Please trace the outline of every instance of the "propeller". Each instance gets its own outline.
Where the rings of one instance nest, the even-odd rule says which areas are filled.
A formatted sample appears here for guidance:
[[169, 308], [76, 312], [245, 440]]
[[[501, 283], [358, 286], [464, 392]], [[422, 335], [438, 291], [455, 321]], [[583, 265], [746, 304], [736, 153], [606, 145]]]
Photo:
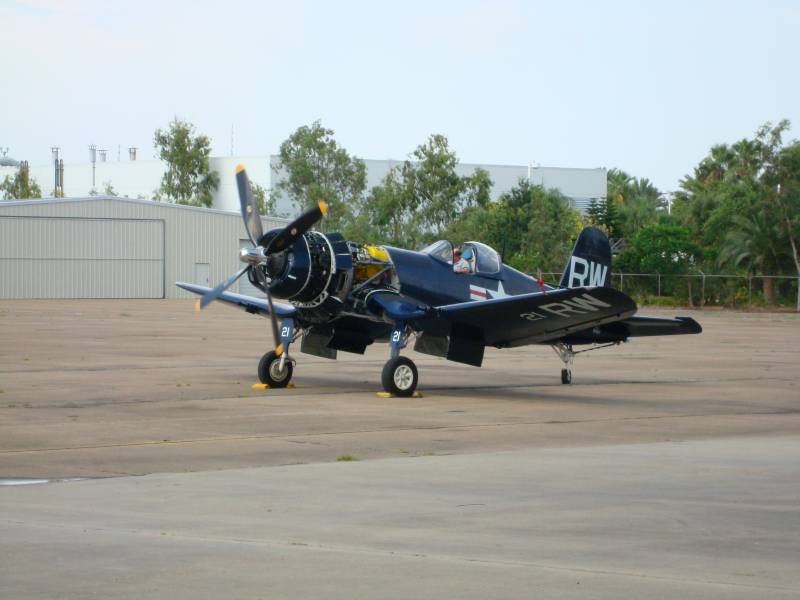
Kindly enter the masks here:
[[240, 260], [248, 265], [203, 295], [196, 303], [196, 310], [200, 310], [216, 299], [250, 269], [266, 292], [270, 315], [271, 325], [277, 356], [281, 355], [283, 350], [278, 331], [278, 326], [269, 284], [265, 275], [260, 266], [267, 263], [270, 256], [282, 252], [288, 248], [327, 213], [328, 207], [324, 201], [319, 201], [317, 205], [303, 213], [274, 236], [265, 248], [258, 244], [264, 234], [260, 215], [244, 166], [240, 164], [236, 168], [236, 178], [243, 220], [250, 239], [254, 247], [240, 250]]

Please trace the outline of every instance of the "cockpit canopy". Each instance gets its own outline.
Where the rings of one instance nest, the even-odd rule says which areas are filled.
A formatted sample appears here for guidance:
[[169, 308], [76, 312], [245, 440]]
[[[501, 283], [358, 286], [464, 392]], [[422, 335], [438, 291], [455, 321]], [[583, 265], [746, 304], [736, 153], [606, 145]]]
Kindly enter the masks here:
[[[480, 242], [472, 241], [461, 243], [462, 250], [471, 249], [475, 257], [472, 261], [472, 267], [474, 272], [486, 274], [494, 274], [499, 273], [501, 266], [501, 262], [499, 254], [491, 247]], [[454, 246], [449, 240], [438, 240], [422, 249], [421, 252], [426, 253], [438, 260], [450, 264], [453, 262], [453, 254]]]

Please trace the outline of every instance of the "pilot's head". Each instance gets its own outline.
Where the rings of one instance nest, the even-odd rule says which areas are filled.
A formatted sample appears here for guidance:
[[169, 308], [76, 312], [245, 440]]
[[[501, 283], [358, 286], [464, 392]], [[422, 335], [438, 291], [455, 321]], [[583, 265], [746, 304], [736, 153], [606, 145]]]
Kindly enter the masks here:
[[471, 249], [468, 248], [463, 251], [463, 258], [466, 260], [471, 260], [472, 258], [472, 253]]

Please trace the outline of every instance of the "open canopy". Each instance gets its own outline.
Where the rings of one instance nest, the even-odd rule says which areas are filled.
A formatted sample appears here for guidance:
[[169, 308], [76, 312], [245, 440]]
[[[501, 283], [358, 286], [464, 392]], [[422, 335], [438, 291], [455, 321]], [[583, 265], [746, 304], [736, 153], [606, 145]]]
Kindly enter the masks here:
[[[471, 249], [475, 258], [473, 262], [475, 271], [479, 273], [490, 274], [494, 274], [499, 272], [501, 267], [501, 262], [499, 254], [491, 247], [480, 242], [472, 241], [468, 241], [461, 244], [462, 250]], [[426, 253], [436, 259], [447, 263], [452, 264], [454, 246], [449, 240], [439, 240], [423, 248], [421, 252]]]

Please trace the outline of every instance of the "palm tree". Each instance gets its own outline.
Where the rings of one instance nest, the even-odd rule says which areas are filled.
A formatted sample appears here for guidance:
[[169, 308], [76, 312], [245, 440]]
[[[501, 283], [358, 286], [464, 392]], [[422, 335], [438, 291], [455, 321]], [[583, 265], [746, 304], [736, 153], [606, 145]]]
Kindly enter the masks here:
[[764, 211], [752, 213], [750, 216], [738, 215], [732, 218], [733, 227], [725, 237], [718, 258], [720, 264], [731, 264], [737, 266], [745, 266], [749, 272], [763, 274], [763, 293], [766, 304], [773, 304], [775, 298], [773, 277], [769, 276], [777, 271], [786, 248], [781, 229]]

